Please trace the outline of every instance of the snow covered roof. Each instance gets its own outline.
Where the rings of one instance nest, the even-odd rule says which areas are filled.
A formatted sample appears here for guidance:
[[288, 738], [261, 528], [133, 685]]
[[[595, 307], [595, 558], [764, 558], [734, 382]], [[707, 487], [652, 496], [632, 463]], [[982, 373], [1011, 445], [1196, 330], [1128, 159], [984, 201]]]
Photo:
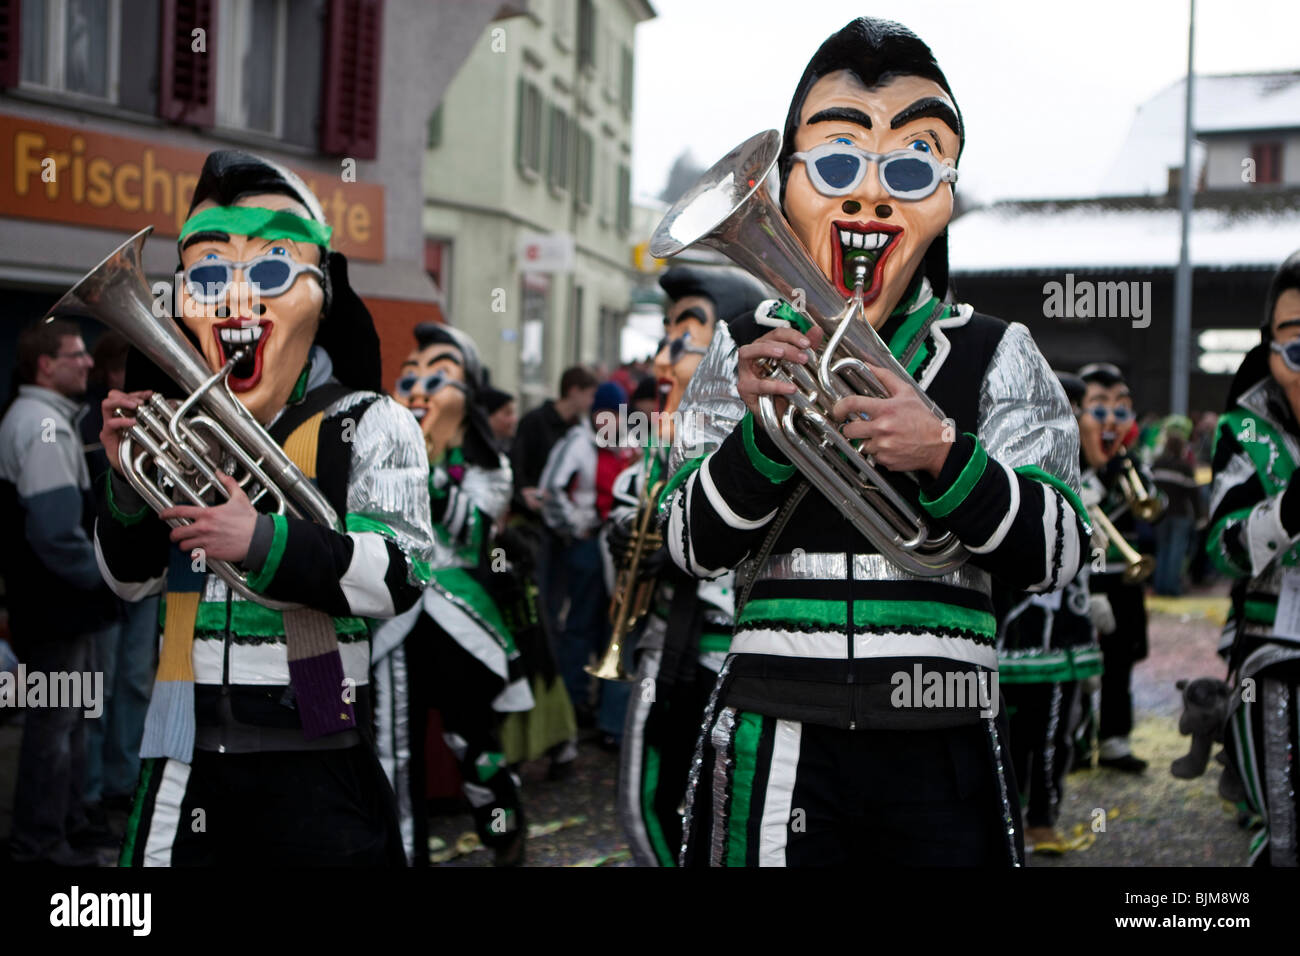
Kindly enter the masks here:
[[[1142, 196], [1088, 200], [1008, 201], [971, 211], [951, 223], [949, 243], [950, 268], [954, 274], [968, 273], [1121, 269], [1173, 269], [1178, 262], [1180, 241], [1179, 212], [1174, 198]], [[1300, 246], [1300, 190], [1252, 191], [1247, 193], [1205, 192], [1196, 194], [1190, 237], [1190, 256], [1195, 267], [1212, 269], [1273, 268]]]
[[[1196, 76], [1193, 126], [1200, 136], [1251, 130], [1300, 129], [1300, 71]], [[1127, 196], [1164, 193], [1168, 188], [1168, 169], [1182, 166], [1185, 79], [1180, 79], [1141, 105], [1123, 145], [1104, 178], [1098, 184], [1098, 194]], [[1199, 177], [1204, 161], [1204, 146], [1194, 143], [1193, 167]]]

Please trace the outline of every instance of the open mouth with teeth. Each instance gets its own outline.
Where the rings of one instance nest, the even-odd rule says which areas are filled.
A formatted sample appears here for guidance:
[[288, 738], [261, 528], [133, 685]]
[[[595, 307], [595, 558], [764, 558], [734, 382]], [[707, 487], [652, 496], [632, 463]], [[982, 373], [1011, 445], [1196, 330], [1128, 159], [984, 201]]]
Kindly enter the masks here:
[[263, 366], [263, 355], [272, 331], [272, 322], [263, 319], [249, 325], [249, 320], [232, 319], [213, 325], [213, 331], [224, 362], [243, 353], [232, 369], [228, 379], [229, 386], [233, 392], [249, 391], [260, 382]]
[[867, 304], [875, 300], [881, 291], [884, 265], [903, 231], [902, 226], [882, 224], [878, 222], [836, 221], [831, 224], [831, 239], [834, 251], [832, 258], [835, 285], [847, 296], [853, 295], [857, 264], [864, 263], [867, 267], [864, 288], [863, 303]]

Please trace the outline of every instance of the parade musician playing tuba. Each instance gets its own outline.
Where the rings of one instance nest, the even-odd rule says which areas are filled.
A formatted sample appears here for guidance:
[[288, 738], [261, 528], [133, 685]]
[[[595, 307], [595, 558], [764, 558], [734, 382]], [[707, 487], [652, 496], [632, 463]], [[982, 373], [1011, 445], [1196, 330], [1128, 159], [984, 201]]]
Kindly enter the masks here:
[[[834, 407], [844, 435], [891, 472], [912, 472], [896, 484], [938, 528], [952, 533], [971, 554], [964, 565], [938, 576], [919, 577], [888, 560], [819, 492], [800, 493], [802, 479], [758, 421], [760, 395], [783, 401], [795, 388], [764, 374], [769, 359], [801, 364], [823, 335], [776, 328], [738, 351], [738, 390], [749, 412], [713, 453], [689, 461], [670, 503], [665, 533], [674, 563], [698, 577], [713, 578], [747, 560], [748, 598], [739, 604], [730, 652], [709, 706], [688, 796], [684, 861], [726, 865], [1014, 865], [1023, 857], [1016, 788], [1008, 767], [1005, 722], [996, 701], [981, 703], [997, 667], [991, 580], [1017, 590], [1052, 591], [1073, 578], [1086, 551], [1086, 518], [1077, 494], [1077, 431], [1062, 389], [1025, 328], [949, 303], [946, 228], [953, 211], [953, 173], [965, 134], [952, 93], [928, 46], [898, 23], [862, 18], [828, 38], [808, 64], [791, 103], [778, 168], [785, 219], [817, 265], [847, 299], [859, 264], [865, 265], [864, 317], [950, 422], [941, 421], [915, 391], [883, 368], [877, 373], [890, 397], [848, 397]], [[967, 698], [922, 692], [935, 684], [972, 688]], [[714, 796], [709, 820], [693, 812], [705, 790]]]

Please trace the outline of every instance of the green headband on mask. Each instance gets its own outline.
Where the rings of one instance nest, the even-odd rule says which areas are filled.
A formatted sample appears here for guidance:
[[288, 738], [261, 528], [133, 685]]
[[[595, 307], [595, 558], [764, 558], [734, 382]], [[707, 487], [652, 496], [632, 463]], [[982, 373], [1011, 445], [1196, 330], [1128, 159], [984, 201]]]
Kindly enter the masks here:
[[191, 217], [182, 228], [178, 242], [182, 242], [190, 235], [205, 231], [214, 231], [267, 239], [283, 238], [328, 247], [332, 231], [331, 227], [282, 210], [278, 211], [255, 207], [234, 206], [210, 208]]

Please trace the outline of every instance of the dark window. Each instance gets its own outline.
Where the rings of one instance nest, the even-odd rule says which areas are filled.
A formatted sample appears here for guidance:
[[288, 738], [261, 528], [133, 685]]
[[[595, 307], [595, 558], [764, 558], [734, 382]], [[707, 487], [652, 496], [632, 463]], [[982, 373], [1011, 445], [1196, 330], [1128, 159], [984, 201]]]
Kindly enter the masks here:
[[287, 6], [285, 48], [280, 55], [288, 55], [283, 73], [283, 96], [281, 112], [281, 136], [285, 141], [315, 149], [321, 141], [322, 82], [324, 71], [327, 0], [293, 0]]
[[620, 94], [620, 105], [624, 116], [630, 116], [633, 108], [633, 96], [634, 62], [632, 49], [624, 44], [622, 51]]
[[572, 138], [571, 121], [562, 108], [553, 105], [550, 110], [548, 164], [547, 176], [549, 185], [556, 190], [567, 190], [569, 186], [572, 148]]
[[25, 29], [25, 22], [21, 14], [23, 5], [22, 0], [0, 0], [0, 87], [16, 86], [23, 73], [25, 44], [22, 40]]
[[[217, 7], [213, 0], [163, 0], [158, 114], [165, 120], [196, 126], [211, 126], [215, 118]], [[202, 30], [205, 49], [197, 50], [196, 30]]]
[[630, 170], [625, 164], [619, 164], [618, 171], [617, 219], [616, 223], [618, 230], [623, 233], [629, 231], [631, 224], [630, 186]]
[[373, 160], [377, 154], [382, 6], [380, 0], [330, 0], [328, 15], [320, 149], [325, 153]]
[[443, 107], [441, 103], [431, 114], [427, 126], [426, 148], [434, 149], [440, 146], [442, 140], [443, 122]]
[[521, 172], [540, 173], [541, 165], [542, 115], [542, 99], [539, 87], [520, 77], [519, 83], [517, 129], [517, 162]]
[[160, 25], [160, 9], [156, 0], [122, 0], [119, 46], [119, 80], [118, 103], [122, 108], [152, 115], [158, 112], [159, 66], [160, 45], [147, 39], [159, 37]]
[[581, 204], [585, 206], [590, 206], [593, 199], [593, 184], [594, 140], [590, 133], [579, 127], [577, 131], [577, 143], [575, 185], [575, 191]]
[[595, 64], [595, 49], [597, 33], [595, 20], [596, 16], [592, 0], [579, 0], [578, 9], [578, 46], [577, 51], [578, 63], [581, 68], [593, 68]]
[[1251, 147], [1251, 153], [1255, 168], [1255, 176], [1254, 183], [1258, 185], [1267, 184], [1280, 184], [1282, 180], [1282, 144], [1278, 142], [1269, 143], [1254, 143]]

